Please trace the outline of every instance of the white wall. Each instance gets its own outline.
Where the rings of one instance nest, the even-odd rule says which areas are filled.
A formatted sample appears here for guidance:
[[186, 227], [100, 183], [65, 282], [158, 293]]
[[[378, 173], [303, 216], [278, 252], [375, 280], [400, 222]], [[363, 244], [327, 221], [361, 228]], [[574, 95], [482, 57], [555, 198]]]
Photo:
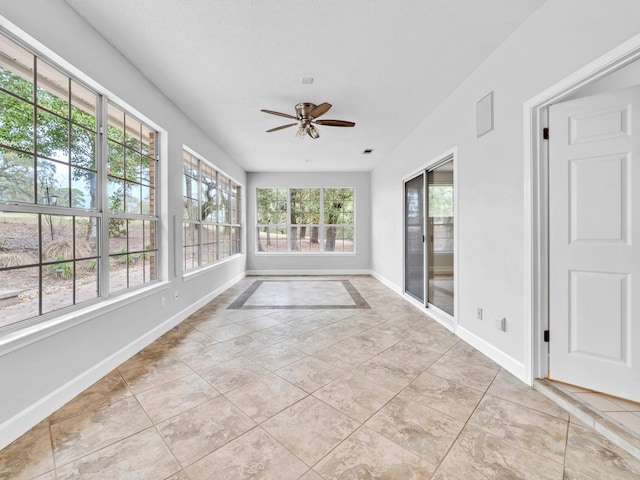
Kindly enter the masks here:
[[[287, 273], [294, 274], [325, 273], [369, 273], [371, 268], [371, 210], [370, 177], [369, 172], [337, 173], [263, 173], [249, 172], [247, 177], [247, 273]], [[256, 254], [256, 189], [270, 187], [315, 188], [326, 187], [342, 188], [349, 187], [355, 188], [356, 226], [356, 254]]]
[[[84, 310], [68, 316], [66, 324], [25, 338], [10, 341], [6, 335], [0, 338], [0, 449], [65, 403], [180, 320], [217, 292], [244, 275], [246, 256], [239, 256], [218, 267], [183, 279], [180, 267], [182, 201], [181, 173], [182, 145], [186, 144], [243, 184], [247, 181], [245, 172], [145, 78], [61, 0], [0, 0], [0, 24], [9, 28], [18, 27], [81, 72], [88, 76], [168, 132], [162, 162], [164, 207], [164, 238], [163, 249], [167, 263], [162, 283], [144, 293], [120, 298], [98, 309]], [[162, 296], [166, 302], [166, 308], [161, 307]], [[178, 300], [174, 301], [174, 292], [178, 292]]]
[[[523, 24], [384, 160], [372, 171], [372, 220], [373, 244], [372, 267], [375, 274], [398, 288], [402, 287], [402, 178], [443, 152], [457, 146], [458, 196], [459, 282], [457, 322], [457, 333], [494, 358], [523, 379], [525, 359], [525, 300], [531, 292], [525, 291], [525, 205], [524, 198], [525, 178], [523, 154], [523, 103], [640, 32], [640, 3], [635, 0], [592, 1], [574, 0], [551, 0], [546, 2]], [[476, 102], [494, 90], [494, 131], [476, 139]], [[493, 318], [506, 316], [506, 333], [494, 328]], [[484, 321], [476, 320], [476, 307], [484, 308]]]

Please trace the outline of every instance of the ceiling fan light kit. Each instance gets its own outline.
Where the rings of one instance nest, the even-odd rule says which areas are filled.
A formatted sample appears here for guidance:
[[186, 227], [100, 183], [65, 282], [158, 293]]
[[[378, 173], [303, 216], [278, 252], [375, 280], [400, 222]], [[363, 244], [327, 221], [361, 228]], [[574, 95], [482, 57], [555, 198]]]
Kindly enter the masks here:
[[339, 120], [317, 120], [317, 118], [326, 113], [333, 106], [325, 102], [318, 105], [304, 102], [299, 103], [295, 106], [296, 116], [275, 111], [263, 109], [261, 111], [266, 113], [296, 120], [298, 122], [284, 125], [267, 130], [267, 133], [273, 132], [293, 126], [298, 125], [296, 136], [303, 138], [305, 134], [314, 139], [320, 138], [319, 132], [315, 125], [321, 125], [341, 127], [351, 127], [356, 126], [354, 122]]

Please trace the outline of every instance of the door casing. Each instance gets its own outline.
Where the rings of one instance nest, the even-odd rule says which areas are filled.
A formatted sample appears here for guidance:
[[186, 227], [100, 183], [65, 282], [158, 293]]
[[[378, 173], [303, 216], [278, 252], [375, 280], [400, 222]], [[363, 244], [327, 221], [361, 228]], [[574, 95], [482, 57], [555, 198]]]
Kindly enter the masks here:
[[524, 340], [524, 381], [532, 386], [534, 378], [547, 378], [549, 365], [548, 358], [548, 345], [543, 339], [549, 324], [548, 311], [549, 300], [548, 296], [549, 282], [548, 262], [549, 258], [548, 231], [548, 146], [542, 135], [543, 128], [548, 127], [548, 106], [561, 101], [581, 88], [594, 82], [635, 61], [640, 59], [640, 35], [637, 35], [526, 102], [523, 107], [524, 171], [525, 256], [524, 283], [524, 318], [526, 322]]

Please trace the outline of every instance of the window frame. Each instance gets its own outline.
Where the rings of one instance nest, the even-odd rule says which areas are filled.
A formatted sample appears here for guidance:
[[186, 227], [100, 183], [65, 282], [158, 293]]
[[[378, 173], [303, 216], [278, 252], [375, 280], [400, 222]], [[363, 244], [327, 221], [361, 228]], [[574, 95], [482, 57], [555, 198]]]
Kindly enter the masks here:
[[[183, 276], [212, 268], [244, 254], [242, 247], [242, 235], [245, 230], [242, 210], [244, 185], [187, 146], [183, 145], [182, 152], [182, 178], [183, 182], [182, 197], [183, 208], [182, 221], [182, 244], [181, 251]], [[213, 220], [202, 219], [203, 181], [203, 166], [216, 174], [214, 182], [216, 194], [215, 209], [213, 213]], [[197, 218], [189, 218], [185, 217], [186, 184], [185, 179], [186, 175], [185, 167], [188, 154], [192, 166], [194, 159], [197, 164], [197, 172], [196, 177], [189, 177], [196, 183], [197, 191], [193, 197], [197, 202], [197, 206], [193, 207]], [[214, 259], [210, 261], [203, 261], [203, 226], [213, 227], [215, 240], [211, 244], [215, 245]], [[189, 245], [192, 249], [196, 248], [196, 263], [191, 262], [191, 267], [187, 268], [187, 253], [185, 240], [187, 233], [186, 225], [193, 225], [198, 232], [198, 241]], [[228, 193], [227, 201], [223, 205], [223, 189]], [[228, 251], [223, 249], [223, 245], [228, 245]]]
[[[166, 170], [163, 152], [166, 148], [166, 132], [145, 116], [40, 44], [33, 41], [21, 32], [0, 25], [0, 34], [6, 41], [27, 53], [34, 66], [26, 71], [33, 89], [33, 97], [20, 99], [33, 107], [34, 117], [33, 129], [34, 143], [32, 151], [7, 145], [8, 150], [33, 157], [34, 166], [42, 160], [51, 161], [51, 156], [43, 155], [38, 150], [38, 114], [40, 110], [51, 115], [50, 109], [41, 106], [38, 95], [38, 66], [42, 64], [64, 78], [70, 88], [76, 86], [95, 96], [94, 113], [94, 130], [68, 116], [59, 115], [57, 119], [66, 122], [64, 127], [69, 134], [67, 138], [68, 145], [72, 146], [74, 130], [80, 127], [93, 134], [93, 172], [95, 176], [95, 198], [88, 205], [73, 205], [73, 181], [70, 174], [62, 188], [68, 188], [68, 205], [48, 202], [49, 192], [42, 198], [39, 177], [34, 178], [34, 197], [31, 201], [10, 199], [0, 200], [0, 208], [3, 212], [34, 215], [37, 219], [38, 241], [38, 258], [33, 265], [29, 264], [20, 265], [15, 268], [3, 268], [4, 271], [30, 267], [39, 270], [37, 314], [25, 316], [0, 327], [0, 334], [6, 337], [5, 332], [24, 331], [27, 327], [38, 325], [41, 332], [45, 325], [58, 325], [78, 316], [80, 312], [105, 307], [119, 298], [127, 298], [154, 288], [166, 278], [166, 252], [162, 251], [162, 232], [166, 219], [163, 214], [166, 201], [162, 170]], [[153, 211], [148, 214], [116, 214], [108, 209], [108, 200], [107, 107], [110, 103], [153, 133], [154, 153], [148, 157], [153, 161], [153, 180], [147, 185], [153, 192]], [[127, 278], [125, 287], [114, 290], [110, 277], [110, 244], [108, 228], [109, 219], [120, 218], [129, 221], [150, 222], [153, 226], [154, 246], [148, 251], [144, 245], [140, 251], [129, 250], [127, 241]], [[45, 217], [70, 217], [73, 252], [70, 257], [60, 260], [46, 260], [42, 254]], [[57, 264], [72, 264], [71, 303], [65, 303], [62, 307], [43, 310], [44, 284], [43, 280], [44, 270]], [[76, 299], [76, 282], [81, 279], [75, 265], [85, 261], [94, 261], [96, 265], [95, 281], [96, 293], [91, 299]], [[96, 241], [95, 251], [92, 255], [84, 256], [76, 254], [77, 244], [82, 238], [76, 230], [77, 217], [95, 219]], [[149, 255], [153, 257], [153, 277], [140, 283], [130, 284], [129, 254]], [[73, 151], [68, 149], [66, 160], [54, 160], [70, 169], [77, 168], [85, 170], [84, 166], [73, 161]], [[66, 97], [56, 97], [68, 103], [69, 112], [78, 107], [76, 99], [69, 90]], [[11, 67], [5, 67], [8, 71], [12, 71]]]
[[[356, 203], [357, 189], [351, 186], [300, 187], [263, 187], [255, 188], [255, 225], [254, 251], [256, 255], [331, 255], [348, 256], [357, 254], [357, 207]], [[291, 222], [291, 190], [305, 190], [307, 189], [319, 189], [319, 219], [318, 224], [295, 224]], [[349, 188], [352, 192], [353, 223], [349, 224], [343, 223], [330, 224], [325, 222], [325, 190], [341, 190]], [[261, 209], [259, 202], [259, 190], [286, 190], [286, 213], [285, 223], [258, 223]], [[292, 249], [292, 229], [301, 227], [318, 227], [319, 251], [304, 251]], [[326, 250], [326, 231], [328, 227], [345, 228], [351, 228], [353, 233], [353, 247], [352, 251]], [[265, 228], [286, 229], [286, 250], [274, 251], [259, 250], [260, 239], [260, 230]]]

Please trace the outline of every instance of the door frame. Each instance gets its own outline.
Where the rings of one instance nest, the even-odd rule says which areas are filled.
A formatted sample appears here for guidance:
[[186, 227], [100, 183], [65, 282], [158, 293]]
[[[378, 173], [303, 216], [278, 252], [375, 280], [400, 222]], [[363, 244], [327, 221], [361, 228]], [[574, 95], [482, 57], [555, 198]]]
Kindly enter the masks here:
[[524, 262], [524, 318], [526, 323], [524, 333], [524, 380], [532, 386], [534, 378], [547, 378], [549, 369], [548, 343], [544, 342], [544, 331], [548, 329], [549, 322], [548, 309], [549, 274], [548, 269], [549, 254], [548, 205], [549, 196], [548, 181], [548, 143], [542, 137], [542, 129], [548, 126], [548, 105], [561, 101], [581, 88], [594, 82], [635, 61], [640, 59], [640, 34], [630, 39], [524, 103], [523, 113], [524, 203]]
[[[403, 204], [402, 208], [403, 222], [403, 236], [402, 240], [403, 250], [403, 279], [402, 294], [405, 299], [418, 308], [428, 311], [433, 318], [450, 331], [456, 332], [458, 324], [458, 284], [459, 278], [458, 269], [459, 265], [458, 256], [458, 233], [459, 229], [457, 176], [458, 168], [458, 152], [456, 146], [434, 157], [429, 161], [402, 177]], [[425, 175], [424, 179], [425, 203], [426, 199], [427, 172], [450, 160], [453, 160], [453, 172], [454, 192], [453, 196], [454, 208], [454, 250], [453, 254], [454, 262], [454, 315], [452, 316], [435, 306], [428, 307], [428, 289], [426, 276], [428, 265], [426, 246], [426, 240], [423, 244], [424, 252], [424, 303], [421, 303], [412, 296], [406, 293], [404, 265], [406, 252], [405, 225], [406, 218], [404, 194], [406, 182], [421, 174]], [[425, 208], [424, 215], [425, 228], [426, 230], [428, 213]]]

